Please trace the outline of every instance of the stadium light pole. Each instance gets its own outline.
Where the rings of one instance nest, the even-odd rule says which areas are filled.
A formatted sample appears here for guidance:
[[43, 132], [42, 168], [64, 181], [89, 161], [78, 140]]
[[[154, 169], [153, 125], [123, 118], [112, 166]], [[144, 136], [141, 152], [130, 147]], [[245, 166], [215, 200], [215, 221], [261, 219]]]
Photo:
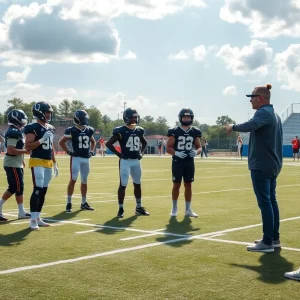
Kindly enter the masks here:
[[125, 112], [127, 102], [122, 103], [124, 104], [124, 110]]

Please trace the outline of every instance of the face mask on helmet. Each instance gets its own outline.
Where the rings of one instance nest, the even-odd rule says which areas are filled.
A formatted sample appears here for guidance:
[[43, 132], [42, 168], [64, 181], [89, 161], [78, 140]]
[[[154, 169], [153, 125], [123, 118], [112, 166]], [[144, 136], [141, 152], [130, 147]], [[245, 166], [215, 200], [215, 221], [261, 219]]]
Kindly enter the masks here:
[[[178, 114], [180, 124], [184, 126], [188, 126], [192, 124], [193, 123], [194, 115], [192, 110], [187, 108], [188, 109], [182, 109], [179, 114], [179, 116]], [[190, 120], [186, 121], [183, 121], [183, 117], [185, 116], [190, 116]]]
[[74, 115], [73, 120], [76, 125], [83, 126], [85, 127], [89, 125], [89, 117], [86, 111], [82, 110], [79, 110], [74, 113]]
[[123, 119], [126, 125], [138, 125], [140, 121], [140, 117], [136, 110], [134, 109], [128, 108], [124, 111], [123, 115]]
[[[33, 115], [36, 119], [40, 120], [47, 123], [50, 122], [51, 123], [53, 110], [50, 104], [46, 102], [39, 102], [35, 104], [34, 104], [32, 109]], [[50, 114], [45, 114], [48, 112]]]
[[27, 125], [28, 119], [27, 115], [21, 110], [13, 109], [7, 115], [8, 125], [14, 125], [17, 127], [21, 128]]

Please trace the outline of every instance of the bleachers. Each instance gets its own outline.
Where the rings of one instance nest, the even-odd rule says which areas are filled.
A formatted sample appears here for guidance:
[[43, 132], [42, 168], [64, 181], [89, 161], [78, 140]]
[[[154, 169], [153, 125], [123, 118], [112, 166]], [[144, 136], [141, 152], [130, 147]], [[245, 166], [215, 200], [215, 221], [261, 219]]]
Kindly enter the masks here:
[[291, 115], [284, 121], [283, 126], [283, 144], [286, 145], [291, 145], [291, 141], [293, 140], [296, 135], [299, 136], [300, 136], [300, 113], [291, 113]]

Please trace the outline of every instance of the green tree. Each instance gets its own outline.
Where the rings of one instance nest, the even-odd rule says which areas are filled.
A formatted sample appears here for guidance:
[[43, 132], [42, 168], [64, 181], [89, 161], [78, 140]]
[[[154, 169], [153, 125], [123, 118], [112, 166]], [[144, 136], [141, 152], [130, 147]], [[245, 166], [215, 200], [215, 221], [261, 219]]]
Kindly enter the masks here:
[[142, 118], [143, 121], [148, 122], [153, 122], [154, 120], [155, 119], [151, 116], [144, 116], [146, 117]]
[[72, 100], [70, 109], [73, 115], [75, 111], [78, 110], [86, 110], [86, 107], [83, 101], [79, 100]]
[[63, 101], [59, 103], [58, 109], [58, 113], [59, 117], [64, 118], [68, 117], [72, 117], [73, 115], [72, 111], [71, 110], [71, 103], [68, 99], [64, 99]]
[[102, 119], [102, 115], [100, 111], [94, 106], [90, 106], [92, 107], [86, 109], [87, 113], [89, 114], [90, 122], [90, 126], [94, 127], [94, 128], [103, 130], [104, 126]]
[[0, 124], [4, 124], [4, 116], [0, 111]]
[[216, 124], [220, 126], [222, 126], [228, 124], [233, 124], [237, 123], [233, 120], [227, 115], [225, 116], [218, 117], [217, 121], [216, 119]]

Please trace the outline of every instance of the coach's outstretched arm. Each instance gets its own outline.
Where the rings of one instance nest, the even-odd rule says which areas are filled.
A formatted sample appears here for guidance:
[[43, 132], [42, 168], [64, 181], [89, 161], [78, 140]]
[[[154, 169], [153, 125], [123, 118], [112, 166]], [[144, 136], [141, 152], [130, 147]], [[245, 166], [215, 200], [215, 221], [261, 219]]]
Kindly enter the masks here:
[[120, 136], [118, 135], [114, 135], [106, 142], [105, 146], [120, 158], [122, 158], [122, 153], [118, 152], [114, 146], [114, 142], [115, 144], [118, 140], [119, 141]]

